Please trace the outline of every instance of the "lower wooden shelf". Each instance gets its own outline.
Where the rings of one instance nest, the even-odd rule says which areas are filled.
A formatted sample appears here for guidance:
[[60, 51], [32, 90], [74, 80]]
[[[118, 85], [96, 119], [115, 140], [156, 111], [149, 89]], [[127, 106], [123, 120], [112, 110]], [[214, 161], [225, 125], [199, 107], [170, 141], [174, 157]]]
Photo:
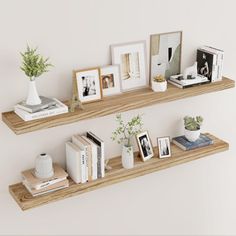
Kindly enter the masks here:
[[[121, 163], [121, 158], [119, 157], [113, 158], [108, 164], [112, 166], [112, 170], [106, 172], [106, 176], [104, 178], [96, 180], [95, 181], [83, 184], [75, 184], [70, 178], [70, 185], [68, 188], [44, 195], [33, 197], [31, 195], [21, 183], [19, 183], [9, 186], [10, 193], [22, 210], [26, 210], [32, 208], [52, 202], [62, 199], [74, 196], [93, 190], [113, 184], [147, 174], [174, 166], [204, 157], [217, 153], [228, 150], [230, 145], [228, 143], [217, 138], [212, 135], [207, 133], [207, 135], [214, 140], [214, 144], [209, 146], [189, 151], [184, 151], [179, 148], [175, 145], [171, 144], [172, 153], [172, 157], [165, 159], [161, 159], [154, 157], [150, 160], [143, 163], [139, 157], [138, 159], [138, 152], [135, 153], [135, 167], [129, 170], [123, 169]], [[155, 153], [157, 153], [157, 149], [155, 147]]]

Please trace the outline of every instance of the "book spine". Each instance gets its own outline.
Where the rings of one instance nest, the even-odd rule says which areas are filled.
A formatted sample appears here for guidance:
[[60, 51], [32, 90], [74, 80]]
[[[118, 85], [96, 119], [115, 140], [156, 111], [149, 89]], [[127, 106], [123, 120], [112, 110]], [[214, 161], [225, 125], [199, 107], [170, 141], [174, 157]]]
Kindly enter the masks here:
[[214, 143], [212, 142], [214, 141], [207, 141], [209, 142], [205, 142], [197, 145], [193, 147], [187, 147], [186, 150], [193, 150], [194, 149], [203, 147], [208, 146]]
[[186, 147], [182, 145], [174, 139], [172, 139], [172, 143], [174, 144], [183, 150], [185, 150], [186, 152], [187, 148]]
[[84, 151], [81, 151], [80, 156], [80, 160], [81, 176], [81, 183], [83, 183], [87, 182], [86, 175], [86, 170], [87, 168], [85, 158], [86, 160], [85, 153]]
[[97, 179], [97, 162], [98, 158], [97, 153], [97, 147], [95, 146], [93, 146], [92, 159], [92, 179], [95, 180]]
[[101, 144], [101, 177], [103, 178], [105, 175], [105, 146], [103, 141]]

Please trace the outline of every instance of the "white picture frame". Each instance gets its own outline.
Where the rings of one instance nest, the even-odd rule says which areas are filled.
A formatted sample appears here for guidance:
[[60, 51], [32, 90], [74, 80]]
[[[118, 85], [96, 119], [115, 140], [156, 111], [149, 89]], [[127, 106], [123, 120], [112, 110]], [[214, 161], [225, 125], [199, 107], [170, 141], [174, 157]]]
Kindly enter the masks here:
[[158, 148], [159, 158], [164, 158], [171, 157], [171, 152], [170, 137], [168, 136], [164, 136], [166, 137], [158, 137], [157, 140], [157, 144]]
[[147, 131], [145, 131], [135, 136], [137, 141], [140, 153], [140, 155], [143, 161], [146, 161], [150, 159], [154, 156], [154, 152], [153, 147], [151, 141], [151, 140]]
[[111, 65], [107, 66], [101, 67], [101, 79], [103, 94], [104, 98], [106, 96], [110, 96], [119, 94], [121, 93], [120, 76], [120, 69], [119, 65]]
[[111, 45], [112, 63], [114, 65], [119, 65], [120, 67], [121, 87], [122, 91], [127, 91], [141, 88], [149, 86], [149, 80], [147, 74], [147, 68], [146, 41], [139, 41], [135, 42], [121, 44]]
[[74, 78], [76, 81], [76, 86], [78, 97], [82, 104], [83, 103], [87, 103], [101, 100], [102, 98], [102, 92], [100, 72], [100, 68], [89, 68], [91, 69], [79, 70], [75, 70], [74, 73]]

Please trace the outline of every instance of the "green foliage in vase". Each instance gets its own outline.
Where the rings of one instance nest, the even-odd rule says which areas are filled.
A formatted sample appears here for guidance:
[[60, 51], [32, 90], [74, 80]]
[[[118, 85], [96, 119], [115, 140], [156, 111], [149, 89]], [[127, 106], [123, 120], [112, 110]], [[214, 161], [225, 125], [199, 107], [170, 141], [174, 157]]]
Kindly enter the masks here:
[[200, 116], [193, 117], [187, 116], [185, 116], [184, 119], [184, 125], [187, 130], [194, 131], [199, 130], [203, 122], [203, 118]]
[[30, 81], [34, 81], [35, 79], [36, 78], [40, 76], [44, 73], [49, 71], [49, 67], [52, 67], [53, 65], [49, 63], [48, 62], [49, 58], [44, 59], [40, 54], [37, 54], [37, 48], [33, 49], [34, 48], [30, 48], [27, 44], [27, 48], [25, 52], [24, 53], [20, 53], [23, 59], [21, 69], [25, 73], [28, 78], [29, 76]]
[[155, 82], [165, 82], [166, 80], [164, 76], [160, 75], [153, 78], [154, 83]]
[[142, 122], [142, 116], [140, 115], [138, 115], [134, 117], [129, 121], [125, 123], [122, 118], [120, 114], [117, 114], [116, 116], [116, 120], [118, 124], [118, 126], [114, 132], [112, 132], [112, 136], [111, 139], [118, 142], [118, 144], [123, 144], [128, 147], [131, 147], [131, 141], [132, 137], [142, 132], [143, 123]]

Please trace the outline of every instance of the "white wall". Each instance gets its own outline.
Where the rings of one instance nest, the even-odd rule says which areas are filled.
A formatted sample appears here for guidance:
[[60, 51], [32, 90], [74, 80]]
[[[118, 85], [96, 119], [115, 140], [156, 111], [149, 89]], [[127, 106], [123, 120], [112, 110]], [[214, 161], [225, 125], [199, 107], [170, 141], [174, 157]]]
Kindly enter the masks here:
[[[111, 142], [110, 135], [115, 126], [114, 115], [35, 132], [17, 136], [1, 121], [0, 126], [0, 234], [36, 235], [65, 234], [171, 234], [236, 234], [236, 181], [235, 102], [236, 97], [235, 89], [200, 96], [128, 112], [123, 115], [127, 119], [138, 113], [144, 113], [145, 128], [149, 131], [154, 144], [157, 136], [182, 134], [181, 119], [186, 114], [194, 115], [199, 114], [205, 118], [204, 129], [230, 142], [230, 151], [200, 160], [155, 173], [44, 206], [23, 213], [8, 193], [8, 185], [20, 181], [20, 171], [34, 166], [34, 157], [41, 152], [49, 152], [57, 162], [64, 164], [64, 142], [74, 133], [92, 130], [106, 141], [107, 154], [113, 156], [119, 154], [119, 146]], [[41, 54], [50, 56], [52, 62], [56, 67], [36, 81], [41, 94], [56, 97], [63, 100], [69, 98], [71, 93], [71, 70], [109, 64], [111, 62], [109, 45], [113, 44], [146, 39], [149, 47], [149, 34], [183, 30], [183, 52], [182, 67], [189, 65], [194, 61], [196, 47], [205, 43], [225, 49], [225, 61], [224, 74], [233, 79], [236, 73], [235, 61], [236, 43], [236, 32], [234, 24], [236, 20], [235, 10], [236, 4], [233, 0], [218, 1], [214, 0], [182, 0], [178, 1], [164, 0], [54, 0], [0, 0], [0, 112], [12, 109], [13, 105], [24, 98], [27, 92], [27, 79], [19, 69], [20, 59], [19, 52], [24, 50], [27, 42], [31, 45], [39, 46]]]

